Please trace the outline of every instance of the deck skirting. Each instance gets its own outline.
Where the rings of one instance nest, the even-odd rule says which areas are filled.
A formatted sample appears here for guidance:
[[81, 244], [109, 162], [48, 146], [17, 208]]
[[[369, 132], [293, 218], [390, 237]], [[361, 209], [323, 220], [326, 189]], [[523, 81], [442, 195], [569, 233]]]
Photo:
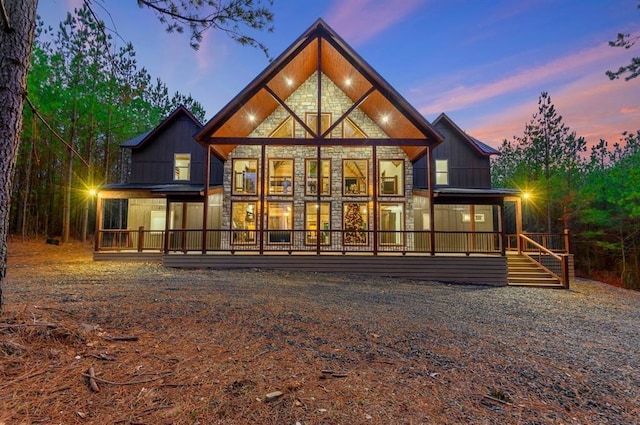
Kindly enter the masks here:
[[407, 278], [434, 281], [502, 286], [508, 285], [506, 256], [489, 256], [439, 255], [433, 256], [367, 255], [259, 255], [189, 254], [169, 254], [162, 257], [163, 265], [167, 267], [186, 268], [235, 269], [248, 268], [258, 268], [291, 271], [344, 273]]
[[96, 261], [140, 262], [154, 262], [161, 263], [162, 259], [163, 253], [159, 252], [148, 252], [126, 251], [101, 251], [93, 253], [93, 260]]

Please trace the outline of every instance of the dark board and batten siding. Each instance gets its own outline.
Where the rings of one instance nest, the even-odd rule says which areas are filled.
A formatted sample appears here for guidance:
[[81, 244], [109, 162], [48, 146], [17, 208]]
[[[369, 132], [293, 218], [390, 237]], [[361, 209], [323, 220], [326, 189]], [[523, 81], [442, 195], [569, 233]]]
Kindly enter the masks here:
[[458, 256], [361, 256], [355, 255], [333, 256], [298, 255], [230, 255], [172, 254], [163, 256], [163, 265], [167, 267], [186, 268], [236, 269], [245, 268], [257, 268], [292, 271], [344, 273], [364, 275], [405, 278], [432, 281], [500, 286], [507, 286], [507, 263], [505, 257], [497, 256], [476, 257]]
[[[436, 129], [445, 137], [446, 142], [439, 145], [433, 150], [434, 165], [436, 160], [448, 160], [448, 171], [449, 183], [446, 187], [473, 189], [491, 189], [490, 162], [489, 156], [482, 154], [461, 135], [459, 131], [446, 122], [446, 119], [435, 124]], [[426, 155], [414, 162], [414, 187], [421, 188], [426, 188]]]
[[[131, 182], [145, 184], [169, 184], [174, 183], [174, 154], [191, 154], [190, 180], [186, 183], [195, 184], [202, 184], [204, 177], [205, 148], [195, 141], [193, 137], [202, 127], [185, 115], [180, 115], [169, 122], [150, 140], [142, 146], [132, 149]], [[212, 155], [211, 160], [211, 184], [222, 184], [223, 165], [221, 161]]]

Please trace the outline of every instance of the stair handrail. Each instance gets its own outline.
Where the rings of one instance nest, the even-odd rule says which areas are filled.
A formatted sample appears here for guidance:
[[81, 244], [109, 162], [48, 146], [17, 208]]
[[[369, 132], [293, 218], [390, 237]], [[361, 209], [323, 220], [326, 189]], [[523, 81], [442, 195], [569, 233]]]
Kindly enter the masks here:
[[518, 244], [519, 253], [532, 260], [545, 271], [560, 281], [562, 285], [565, 289], [569, 289], [569, 280], [568, 255], [559, 255], [534, 240], [523, 234], [518, 234], [519, 238], [523, 242], [530, 244], [537, 248], [539, 256], [543, 253], [557, 259], [560, 263], [562, 272], [560, 276], [545, 266], [541, 261], [537, 260], [531, 255], [523, 250], [524, 243]]

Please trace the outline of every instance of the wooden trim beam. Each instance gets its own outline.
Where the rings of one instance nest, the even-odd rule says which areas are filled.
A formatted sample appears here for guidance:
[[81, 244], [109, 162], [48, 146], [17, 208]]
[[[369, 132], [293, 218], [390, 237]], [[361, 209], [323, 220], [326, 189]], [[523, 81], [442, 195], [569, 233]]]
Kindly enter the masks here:
[[435, 218], [434, 195], [433, 182], [432, 167], [432, 163], [433, 149], [430, 145], [427, 149], [427, 159], [426, 164], [427, 170], [426, 174], [428, 191], [429, 206], [430, 216], [429, 218], [430, 222], [430, 251], [431, 255], [435, 255]]
[[[374, 145], [381, 146], [420, 146], [426, 148], [428, 144], [427, 139], [416, 139], [368, 138], [329, 138], [321, 140], [324, 146], [370, 146]], [[318, 143], [319, 138], [276, 138], [252, 137], [250, 138], [217, 138], [211, 144], [216, 152], [220, 152], [215, 145], [291, 145], [314, 146]]]
[[270, 87], [266, 86], [265, 85], [265, 89], [274, 99], [278, 103], [306, 130], [310, 134], [314, 134], [313, 130], [279, 97]]
[[346, 117], [357, 108], [375, 91], [375, 87], [371, 87], [360, 99], [353, 103], [351, 107], [340, 116], [321, 136], [323, 139], [335, 129], [339, 124], [343, 122]]
[[203, 205], [203, 222], [202, 249], [202, 253], [206, 255], [207, 249], [207, 230], [208, 216], [209, 188], [210, 184], [211, 150], [211, 145], [207, 145], [206, 150], [205, 167], [205, 174], [204, 189], [203, 198], [204, 196]]

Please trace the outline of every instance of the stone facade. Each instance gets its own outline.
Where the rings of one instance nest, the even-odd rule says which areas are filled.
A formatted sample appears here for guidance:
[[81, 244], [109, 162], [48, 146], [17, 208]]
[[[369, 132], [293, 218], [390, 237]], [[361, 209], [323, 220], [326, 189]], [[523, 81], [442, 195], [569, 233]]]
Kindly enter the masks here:
[[[369, 146], [360, 147], [328, 145], [321, 148], [321, 159], [331, 161], [330, 195], [322, 195], [321, 202], [330, 202], [331, 229], [340, 231], [343, 227], [343, 205], [347, 202], [367, 203], [368, 217], [368, 229], [373, 229], [373, 218], [370, 213], [373, 209], [373, 185], [377, 180], [373, 175], [373, 148]], [[224, 229], [230, 229], [231, 202], [255, 201], [258, 209], [256, 217], [260, 217], [259, 195], [263, 176], [261, 174], [261, 147], [253, 145], [239, 145], [230, 154], [224, 165], [224, 188], [221, 224]], [[301, 230], [305, 228], [305, 203], [317, 201], [317, 196], [305, 195], [305, 159], [317, 159], [317, 151], [315, 146], [266, 146], [266, 161], [276, 158], [283, 159], [293, 159], [294, 165], [292, 196], [268, 195], [264, 198], [267, 203], [276, 201], [293, 203], [293, 230]], [[404, 230], [413, 230], [413, 199], [412, 195], [413, 167], [406, 154], [399, 146], [379, 146], [376, 153], [377, 159], [404, 160], [404, 196], [378, 196], [378, 202], [400, 203], [404, 204]], [[258, 194], [254, 196], [231, 194], [232, 182], [232, 164], [234, 158], [254, 158], [258, 160]], [[368, 164], [368, 191], [366, 196], [344, 196], [342, 187], [344, 159], [366, 159]], [[284, 102], [304, 121], [305, 113], [317, 113], [317, 78], [315, 73]], [[339, 117], [352, 105], [352, 101], [336, 86], [326, 76], [322, 75], [322, 101], [323, 113], [331, 113], [332, 122]], [[251, 133], [249, 137], [268, 137], [290, 116], [284, 108], [279, 107]], [[389, 138], [370, 118], [357, 108], [349, 115], [349, 119], [370, 138]], [[294, 137], [302, 139], [306, 137], [304, 128], [294, 122]], [[342, 125], [338, 125], [331, 133], [331, 139], [342, 139]]]

